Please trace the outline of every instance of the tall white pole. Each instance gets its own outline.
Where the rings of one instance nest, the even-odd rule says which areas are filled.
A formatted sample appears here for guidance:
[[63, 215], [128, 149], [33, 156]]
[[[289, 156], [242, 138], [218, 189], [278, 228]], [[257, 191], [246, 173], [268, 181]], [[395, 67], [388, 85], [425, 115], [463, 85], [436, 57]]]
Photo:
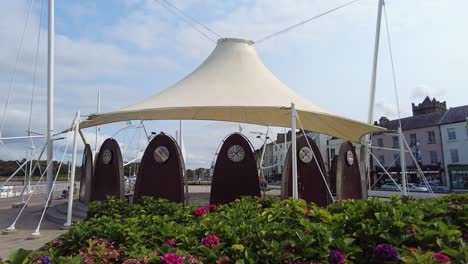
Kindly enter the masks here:
[[[178, 138], [179, 136], [178, 140], [180, 145], [182, 144], [182, 120], [179, 120], [179, 133]], [[182, 147], [181, 145], [180, 147]]]
[[[378, 10], [376, 26], [376, 30], [374, 48], [373, 61], [372, 74], [370, 94], [368, 110], [368, 124], [373, 124], [374, 113], [375, 99], [376, 84], [377, 78], [378, 58], [380, 42], [380, 36], [382, 15], [382, 11], [384, 4], [384, 0], [379, 0], [378, 6]], [[361, 142], [364, 151], [361, 151], [361, 158], [361, 163], [364, 163], [364, 166], [361, 166], [361, 179], [363, 194], [363, 198], [367, 197], [367, 186], [366, 181], [370, 179], [370, 149], [371, 139], [370, 135], [366, 135], [363, 142]]]
[[403, 195], [407, 195], [407, 190], [406, 171], [405, 155], [404, 146], [404, 135], [402, 131], [401, 127], [398, 128], [399, 140], [400, 157], [401, 173], [402, 175]]
[[72, 211], [74, 194], [75, 172], [76, 163], [77, 149], [77, 139], [79, 131], [80, 113], [80, 111], [78, 111], [75, 118], [75, 125], [73, 141], [72, 159], [71, 163], [69, 192], [68, 201], [67, 219], [65, 224], [63, 225], [66, 226], [71, 226], [72, 222]]
[[49, 0], [48, 11], [49, 16], [48, 17], [48, 85], [47, 96], [48, 100], [47, 107], [47, 161], [49, 165], [47, 171], [47, 188], [48, 192], [52, 192], [53, 176], [53, 143], [52, 139], [54, 126], [53, 119], [54, 115], [53, 111], [54, 103], [54, 0]]
[[[95, 143], [94, 152], [94, 156], [96, 156], [98, 147], [98, 140], [99, 126], [96, 126], [95, 129]], [[97, 102], [97, 113], [100, 113], [101, 109], [101, 102], [100, 93], [100, 89], [98, 89]]]
[[291, 141], [292, 147], [292, 188], [293, 198], [297, 199], [299, 198], [298, 193], [298, 187], [297, 166], [297, 160], [296, 139], [296, 112], [294, 103], [291, 103], [291, 117], [292, 121], [291, 125], [292, 143]]

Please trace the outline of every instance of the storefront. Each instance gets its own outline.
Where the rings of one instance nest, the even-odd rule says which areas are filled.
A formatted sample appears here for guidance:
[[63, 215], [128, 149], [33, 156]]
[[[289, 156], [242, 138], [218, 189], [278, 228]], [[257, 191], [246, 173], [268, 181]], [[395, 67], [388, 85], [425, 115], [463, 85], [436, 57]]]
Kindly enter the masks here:
[[468, 190], [468, 165], [448, 165], [448, 173], [450, 181], [450, 188], [453, 189], [461, 189]]

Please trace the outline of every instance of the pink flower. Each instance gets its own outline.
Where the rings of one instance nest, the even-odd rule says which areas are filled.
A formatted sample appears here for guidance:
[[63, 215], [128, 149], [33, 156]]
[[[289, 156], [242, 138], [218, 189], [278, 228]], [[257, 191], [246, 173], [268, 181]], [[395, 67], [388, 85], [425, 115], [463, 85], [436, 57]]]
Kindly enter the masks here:
[[193, 256], [189, 254], [188, 254], [183, 257], [184, 261], [185, 264], [204, 264], [199, 260], [197, 259]]
[[305, 212], [305, 216], [313, 216], [314, 214], [314, 212], [310, 209], [309, 209]]
[[210, 234], [203, 238], [201, 239], [201, 243], [207, 247], [209, 248], [213, 248], [220, 244], [220, 240], [216, 235]]
[[451, 259], [447, 256], [442, 253], [438, 252], [434, 254], [433, 257], [443, 263], [450, 263], [451, 261]]
[[137, 259], [128, 259], [124, 261], [123, 264], [141, 264], [141, 262]]
[[208, 208], [210, 212], [215, 211], [217, 209], [217, 205], [215, 204], [210, 204]]
[[415, 234], [417, 231], [415, 227], [414, 226], [410, 226], [407, 230], [407, 234]]
[[166, 253], [161, 259], [161, 264], [183, 264], [183, 258], [180, 256], [174, 253]]
[[225, 256], [221, 256], [216, 262], [216, 264], [226, 264], [230, 263], [230, 261], [229, 257]]
[[309, 230], [305, 230], [305, 234], [308, 235], [312, 234], [311, 233], [311, 231]]
[[208, 212], [208, 208], [204, 207], [200, 207], [196, 209], [193, 212], [193, 213], [196, 217], [200, 217], [206, 213]]
[[173, 247], [177, 244], [177, 240], [175, 239], [169, 239], [166, 241], [166, 245], [171, 246], [169, 247]]

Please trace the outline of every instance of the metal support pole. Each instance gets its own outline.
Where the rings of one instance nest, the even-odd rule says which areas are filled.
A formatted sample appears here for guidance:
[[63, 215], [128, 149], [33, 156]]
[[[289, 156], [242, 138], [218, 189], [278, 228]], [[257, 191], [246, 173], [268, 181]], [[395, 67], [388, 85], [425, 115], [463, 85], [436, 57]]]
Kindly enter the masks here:
[[47, 81], [48, 85], [47, 96], [48, 100], [47, 107], [47, 160], [50, 165], [47, 170], [47, 188], [48, 192], [52, 192], [52, 187], [54, 174], [53, 165], [53, 139], [52, 141], [54, 126], [54, 119], [53, 121], [54, 113], [54, 0], [49, 0], [48, 11], [48, 77]]
[[406, 171], [405, 157], [404, 144], [404, 135], [402, 131], [401, 127], [398, 128], [399, 135], [399, 139], [400, 155], [401, 175], [402, 174], [403, 195], [407, 195], [407, 190]]
[[[380, 41], [380, 37], [382, 14], [382, 10], [385, 3], [384, 0], [379, 0], [376, 26], [376, 30], [374, 48], [373, 61], [372, 74], [370, 94], [368, 110], [368, 124], [372, 125], [374, 116], [375, 96], [376, 84], [377, 78], [378, 58]], [[367, 198], [367, 186], [366, 181], [370, 179], [370, 151], [371, 139], [370, 135], [366, 135], [364, 139], [361, 143], [362, 147], [365, 148], [361, 152], [361, 158], [360, 156], [361, 164], [361, 173], [361, 182], [363, 187], [363, 198]]]
[[[263, 173], [262, 167], [264, 162], [262, 161], [264, 161], [264, 157], [266, 149], [267, 142], [269, 130], [269, 126], [267, 129], [267, 131], [265, 135], [265, 139], [263, 145], [263, 147], [261, 155], [260, 162], [258, 170], [258, 175], [261, 175], [262, 171]], [[263, 174], [262, 176], [264, 176]]]
[[297, 166], [297, 159], [296, 138], [296, 112], [294, 103], [291, 103], [291, 117], [292, 123], [291, 123], [292, 143], [291, 141], [292, 147], [292, 188], [293, 198], [297, 199], [299, 198], [298, 193], [298, 187]]
[[75, 121], [75, 125], [73, 141], [72, 159], [71, 163], [69, 192], [68, 201], [67, 219], [65, 224], [63, 225], [67, 227], [72, 225], [72, 211], [74, 194], [75, 172], [76, 163], [77, 149], [77, 139], [79, 131], [80, 115], [80, 111], [78, 111], [76, 115]]

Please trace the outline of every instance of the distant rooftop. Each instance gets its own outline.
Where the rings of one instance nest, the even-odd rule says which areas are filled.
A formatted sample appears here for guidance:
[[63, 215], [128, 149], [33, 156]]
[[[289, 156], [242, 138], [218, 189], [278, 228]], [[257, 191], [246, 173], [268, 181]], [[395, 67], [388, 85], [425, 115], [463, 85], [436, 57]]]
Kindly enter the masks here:
[[[412, 104], [413, 116], [407, 117], [401, 119], [402, 130], [407, 130], [453, 123], [463, 122], [467, 120], [468, 114], [468, 105], [461, 106], [447, 109], [446, 102], [439, 102], [434, 98], [431, 100], [428, 96], [418, 105]], [[390, 120], [385, 117], [381, 117], [375, 124], [391, 130], [397, 130], [399, 125], [398, 119]]]

